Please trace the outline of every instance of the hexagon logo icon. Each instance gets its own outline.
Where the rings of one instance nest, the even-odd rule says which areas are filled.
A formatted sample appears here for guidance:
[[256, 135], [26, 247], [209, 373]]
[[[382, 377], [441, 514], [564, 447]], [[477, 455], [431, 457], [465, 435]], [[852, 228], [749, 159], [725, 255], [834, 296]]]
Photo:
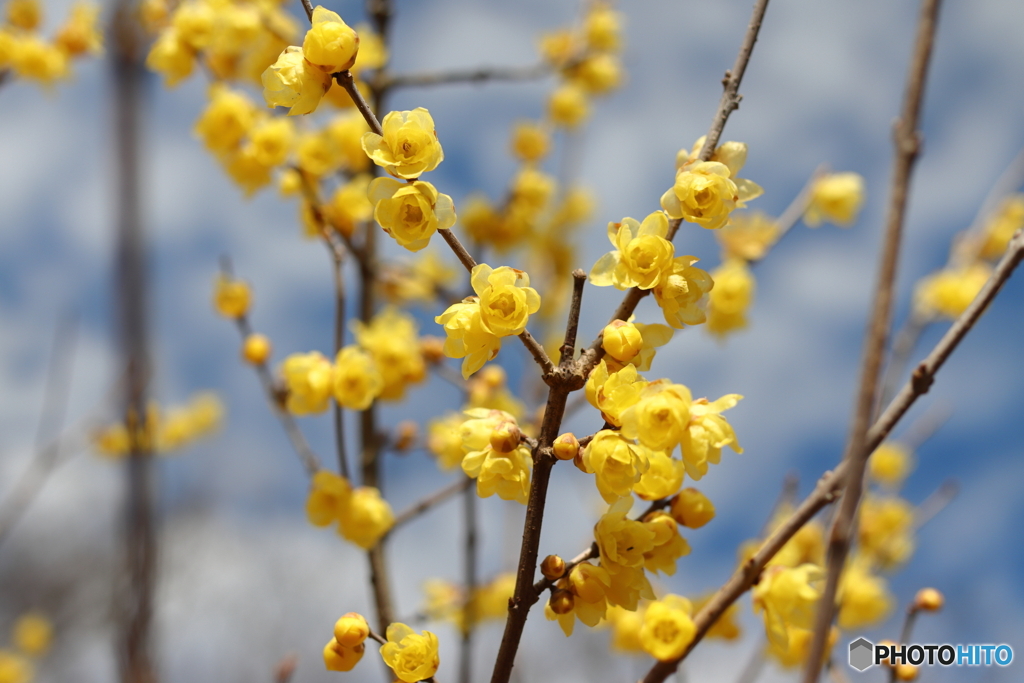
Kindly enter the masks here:
[[849, 648], [849, 662], [850, 666], [859, 671], [863, 671], [870, 667], [874, 664], [873, 659], [873, 653], [874, 647], [871, 642], [862, 637], [850, 643]]

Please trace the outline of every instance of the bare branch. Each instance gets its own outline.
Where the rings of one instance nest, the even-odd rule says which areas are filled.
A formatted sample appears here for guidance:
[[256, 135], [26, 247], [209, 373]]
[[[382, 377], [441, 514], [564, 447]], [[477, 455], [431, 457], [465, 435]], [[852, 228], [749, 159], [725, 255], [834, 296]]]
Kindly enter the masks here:
[[462, 491], [469, 488], [475, 481], [467, 476], [460, 480], [423, 499], [395, 516], [394, 523], [388, 534], [392, 533], [399, 527], [417, 517], [433, 507], [447, 500]]
[[344, 88], [351, 98], [357, 109], [373, 132], [378, 135], [382, 135], [383, 133], [380, 122], [356, 85], [354, 78], [349, 70], [334, 74], [335, 81]]
[[449, 71], [429, 72], [393, 75], [382, 80], [381, 87], [388, 89], [407, 87], [421, 87], [450, 84], [481, 84], [489, 82], [515, 82], [536, 80], [551, 74], [551, 67], [544, 63], [534, 65], [515, 67], [482, 67], [467, 69], [458, 69]]

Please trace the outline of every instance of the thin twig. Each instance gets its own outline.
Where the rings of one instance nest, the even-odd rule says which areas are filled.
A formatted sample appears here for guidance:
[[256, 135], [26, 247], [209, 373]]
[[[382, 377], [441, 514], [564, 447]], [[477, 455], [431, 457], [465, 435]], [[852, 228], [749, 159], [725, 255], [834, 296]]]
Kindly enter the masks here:
[[849, 474], [840, 505], [831, 529], [827, 560], [827, 574], [825, 586], [817, 607], [816, 621], [811, 645], [804, 669], [803, 683], [814, 683], [818, 680], [836, 607], [835, 601], [841, 574], [846, 562], [863, 488], [864, 473], [871, 450], [866, 447], [866, 439], [874, 409], [891, 321], [896, 271], [912, 173], [920, 148], [919, 123], [926, 79], [938, 20], [939, 0], [922, 0], [914, 51], [908, 74], [903, 110], [894, 130], [894, 167], [887, 223], [874, 301], [865, 346], [859, 393], [848, 445], [843, 461], [849, 462]]
[[929, 522], [954, 500], [959, 492], [959, 484], [951, 479], [944, 482], [937, 489], [918, 505], [914, 515], [913, 527], [916, 532]]
[[445, 71], [391, 75], [381, 81], [381, 86], [390, 89], [406, 87], [421, 87], [448, 84], [479, 84], [498, 81], [514, 82], [540, 79], [551, 73], [551, 68], [545, 62], [533, 65], [514, 67], [483, 67]]
[[[335, 291], [335, 307], [334, 336], [333, 343], [335, 357], [339, 354], [344, 344], [345, 308], [345, 291], [342, 252], [338, 249], [332, 248], [332, 244], [325, 235], [332, 261], [332, 272]], [[332, 397], [336, 448], [340, 475], [350, 481], [350, 476], [345, 441], [344, 415], [342, 407], [336, 397]]]
[[[657, 663], [643, 679], [644, 683], [661, 683], [670, 675], [732, 603], [751, 587], [766, 565], [792, 536], [826, 505], [834, 501], [843, 486], [848, 463], [844, 460], [833, 471], [824, 473], [814, 490], [786, 520], [771, 534], [754, 556], [744, 563], [694, 617], [695, 637], [678, 660]], [[1019, 231], [1012, 240], [992, 276], [974, 300], [917, 368], [912, 376], [867, 433], [866, 448], [870, 453], [885, 439], [918, 398], [928, 391], [938, 371], [979, 319], [1024, 257], [1024, 231]]]
[[313, 13], [314, 9], [310, 1], [311, 0], [301, 0], [304, 9], [307, 15], [308, 21], [312, 22]]
[[915, 420], [898, 440], [902, 444], [911, 452], [915, 451], [943, 427], [953, 414], [952, 405], [948, 402], [939, 402], [929, 407], [926, 412]]
[[803, 187], [793, 200], [776, 220], [777, 231], [773, 246], [779, 242], [801, 219], [805, 213], [811, 197], [815, 184], [828, 170], [828, 164], [822, 164], [817, 167]]
[[369, 632], [369, 637], [373, 640], [382, 645], [386, 644], [388, 642], [387, 639], [371, 629]]
[[934, 320], [925, 317], [914, 309], [898, 331], [892, 346], [891, 356], [885, 371], [877, 407], [879, 410], [890, 401], [904, 374], [910, 358], [926, 326]]
[[[901, 645], [909, 643], [917, 617], [919, 611], [915, 599], [908, 606], [897, 645]], [[889, 667], [889, 679], [890, 683], [894, 683], [897, 679], [896, 666]]]
[[348, 93], [357, 109], [373, 132], [378, 135], [383, 135], [382, 128], [380, 122], [356, 85], [354, 78], [349, 70], [346, 70], [341, 72], [334, 74], [335, 81]]
[[445, 501], [471, 486], [475, 480], [466, 477], [426, 497], [395, 516], [394, 523], [388, 534], [392, 533], [399, 527], [417, 517], [431, 508]]
[[477, 582], [477, 491], [467, 483], [474, 481], [466, 476], [467, 485], [463, 493], [465, 529], [464, 548], [464, 574], [463, 623], [462, 639], [460, 645], [460, 656], [459, 679], [460, 683], [469, 683], [472, 679], [472, 642], [476, 619], [476, 603], [474, 599]]

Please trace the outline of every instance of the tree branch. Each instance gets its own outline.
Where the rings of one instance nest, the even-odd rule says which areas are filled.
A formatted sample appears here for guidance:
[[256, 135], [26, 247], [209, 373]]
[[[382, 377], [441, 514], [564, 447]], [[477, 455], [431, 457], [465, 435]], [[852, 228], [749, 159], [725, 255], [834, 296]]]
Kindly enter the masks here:
[[464, 478], [426, 497], [395, 516], [394, 523], [388, 533], [393, 533], [397, 528], [414, 519], [431, 508], [443, 502], [462, 491], [471, 487], [475, 480], [468, 477]]
[[389, 89], [408, 87], [422, 87], [449, 84], [481, 84], [487, 82], [502, 81], [511, 82], [526, 81], [539, 79], [551, 73], [551, 69], [545, 62], [533, 65], [514, 67], [482, 67], [444, 71], [392, 75], [381, 80], [381, 87]]
[[865, 466], [872, 449], [867, 448], [867, 435], [875, 404], [891, 321], [896, 271], [911, 177], [920, 148], [919, 122], [926, 79], [936, 32], [940, 0], [922, 0], [913, 57], [909, 70], [902, 113], [894, 129], [894, 167], [887, 223], [873, 308], [867, 336], [857, 405], [844, 462], [849, 462], [849, 474], [839, 509], [831, 529], [827, 560], [827, 576], [823, 593], [818, 603], [815, 628], [803, 675], [803, 683], [815, 683], [818, 679], [836, 607], [835, 601], [841, 575], [848, 554], [862, 492]]

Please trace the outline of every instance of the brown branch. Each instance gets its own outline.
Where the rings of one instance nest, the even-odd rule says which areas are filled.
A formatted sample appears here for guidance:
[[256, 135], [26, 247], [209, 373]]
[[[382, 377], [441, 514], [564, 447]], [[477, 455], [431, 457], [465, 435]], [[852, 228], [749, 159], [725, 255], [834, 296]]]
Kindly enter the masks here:
[[311, 0], [301, 0], [304, 9], [307, 15], [308, 21], [312, 22], [313, 13], [314, 9], [310, 1]]
[[909, 70], [902, 113], [894, 129], [894, 167], [887, 223], [873, 308], [865, 348], [857, 406], [844, 461], [849, 463], [849, 474], [837, 515], [832, 525], [826, 562], [827, 574], [824, 590], [818, 603], [814, 633], [803, 675], [803, 683], [814, 683], [818, 680], [836, 607], [836, 594], [856, 523], [856, 513], [861, 499], [866, 462], [871, 452], [865, 445], [874, 409], [891, 321], [896, 271], [911, 177], [920, 148], [919, 122], [927, 73], [934, 43], [940, 0], [922, 0], [913, 57]]
[[930, 521], [955, 499], [959, 491], [959, 486], [955, 480], [950, 479], [946, 481], [923, 501], [918, 505], [914, 515], [913, 526], [915, 531], [921, 528]]
[[551, 73], [551, 68], [544, 63], [534, 65], [515, 67], [482, 67], [456, 70], [392, 75], [381, 79], [380, 86], [387, 89], [407, 87], [422, 87], [449, 84], [481, 84], [486, 82], [503, 81], [509, 82], [526, 81], [539, 79]]
[[953, 411], [951, 404], [947, 402], [941, 402], [928, 408], [926, 412], [914, 421], [898, 440], [902, 444], [910, 451], [915, 451], [945, 425], [952, 415]]
[[768, 0], [757, 0], [753, 10], [751, 20], [732, 69], [726, 72], [722, 82], [724, 91], [718, 109], [699, 156], [701, 160], [708, 160], [716, 148], [729, 116], [734, 110], [738, 109], [742, 97], [738, 91], [759, 33], [765, 12], [768, 4]]
[[573, 288], [567, 322], [565, 337], [561, 347], [560, 366], [566, 369], [573, 369], [576, 341], [579, 322], [583, 289], [588, 276], [582, 269], [576, 269], [572, 272], [573, 282]]
[[[464, 537], [464, 568], [463, 629], [460, 650], [459, 683], [469, 683], [472, 679], [472, 643], [476, 617], [476, 604], [474, 598], [477, 582], [477, 491], [472, 487], [467, 485], [463, 493], [465, 526]], [[473, 480], [467, 478], [467, 484]]]
[[464, 478], [438, 491], [419, 501], [395, 516], [394, 522], [388, 534], [392, 533], [399, 527], [417, 517], [431, 508], [447, 500], [458, 493], [471, 487], [475, 480], [468, 477]]
[[[719, 590], [715, 595], [694, 617], [696, 632], [693, 640], [679, 659], [655, 664], [644, 679], [644, 683], [660, 683], [675, 671], [679, 664], [700, 641], [731, 604], [750, 588], [768, 562], [796, 532], [826, 505], [834, 501], [842, 487], [848, 462], [842, 461], [836, 469], [823, 475], [812, 493], [807, 497], [787, 520], [776, 529], [760, 548]], [[978, 320], [1024, 257], [1024, 230], [1016, 234], [992, 276], [973, 301], [929, 354], [868, 432], [865, 445], [869, 452], [877, 448], [920, 396], [927, 392], [937, 372]]]
[[474, 267], [478, 264], [473, 257], [450, 229], [442, 228], [437, 231], [446, 242], [455, 254], [466, 270], [471, 272]]
[[340, 86], [344, 88], [351, 98], [357, 109], [373, 132], [378, 135], [382, 135], [383, 133], [380, 122], [356, 85], [354, 78], [349, 70], [346, 70], [341, 72], [334, 74], [334, 79]]
[[[324, 236], [332, 261], [332, 273], [335, 292], [335, 309], [333, 346], [335, 357], [339, 353], [344, 343], [345, 307], [345, 288], [343, 272], [343, 252], [336, 248], [325, 229]], [[344, 415], [342, 407], [335, 397], [332, 397], [336, 452], [339, 465], [339, 474], [349, 481], [350, 477], [345, 442]]]

